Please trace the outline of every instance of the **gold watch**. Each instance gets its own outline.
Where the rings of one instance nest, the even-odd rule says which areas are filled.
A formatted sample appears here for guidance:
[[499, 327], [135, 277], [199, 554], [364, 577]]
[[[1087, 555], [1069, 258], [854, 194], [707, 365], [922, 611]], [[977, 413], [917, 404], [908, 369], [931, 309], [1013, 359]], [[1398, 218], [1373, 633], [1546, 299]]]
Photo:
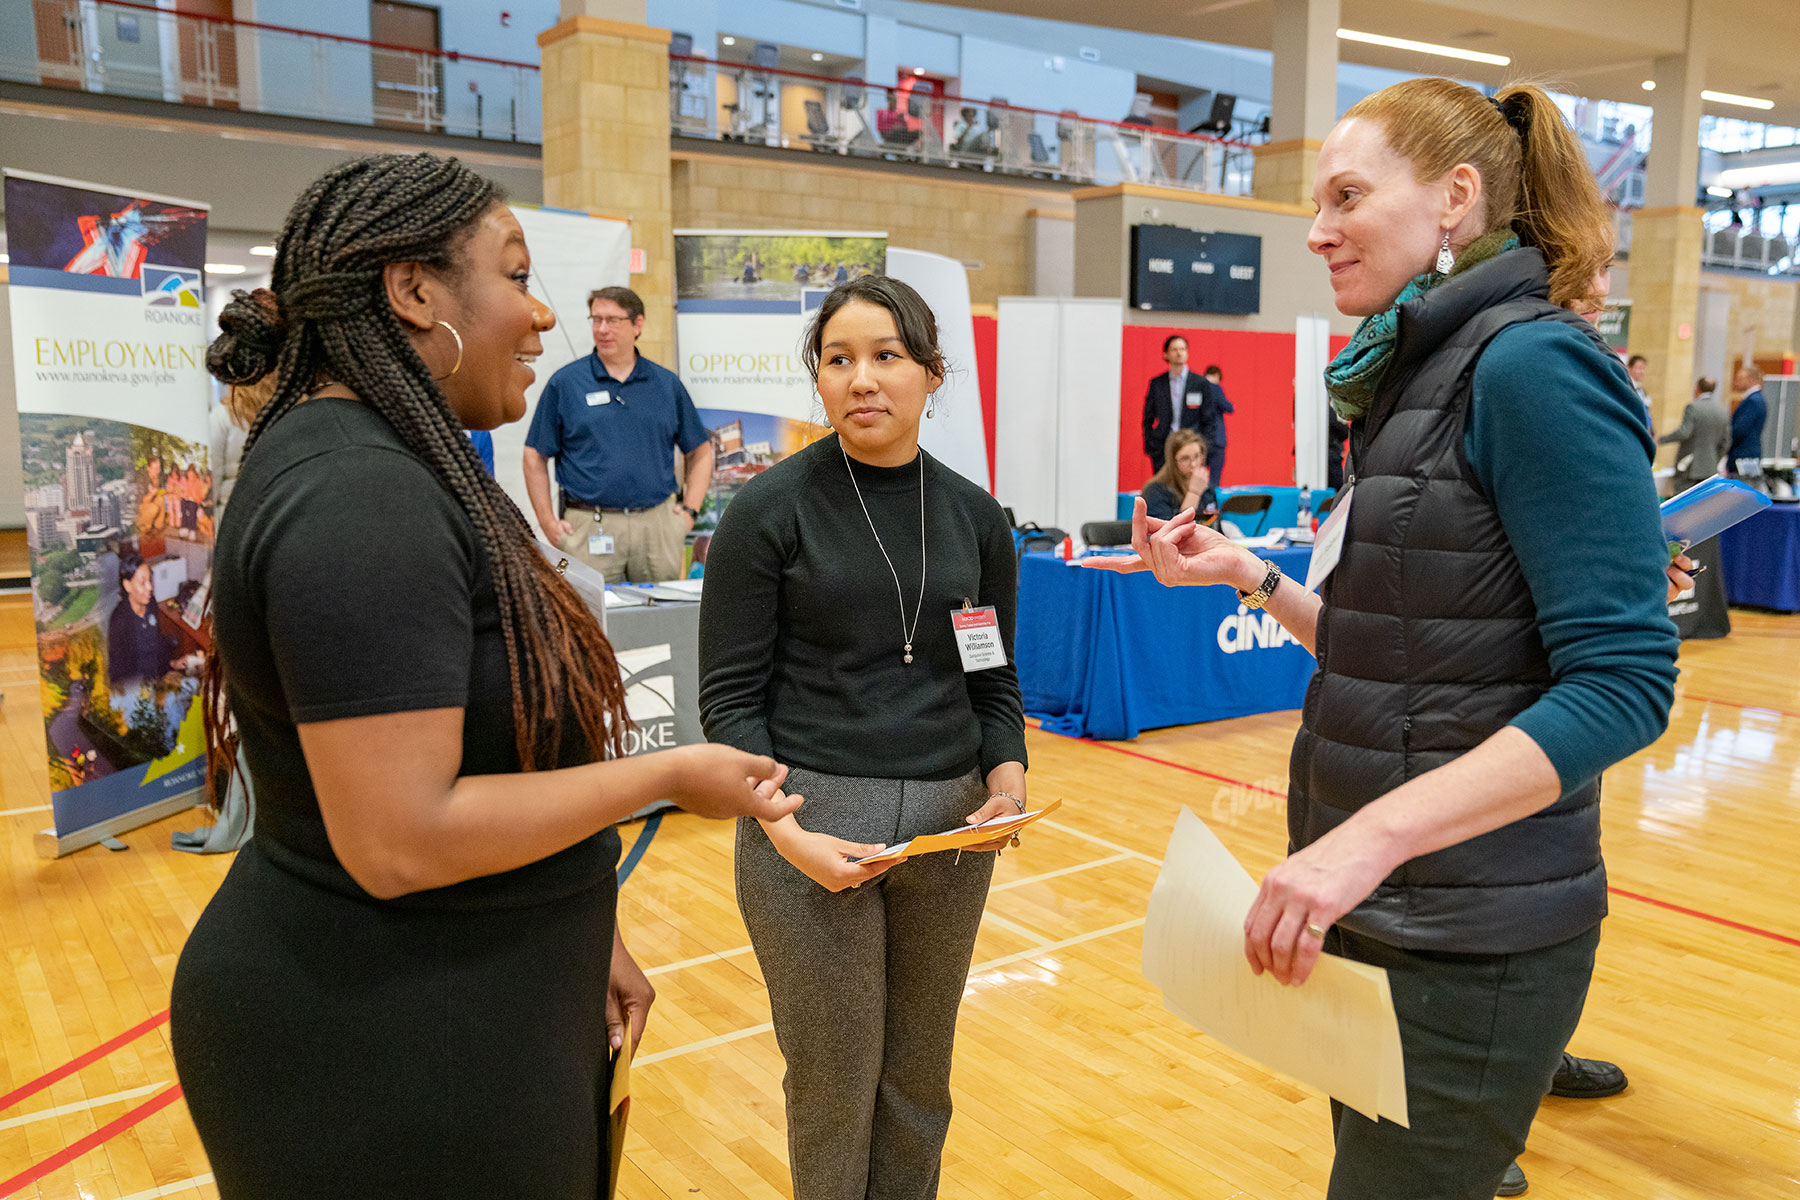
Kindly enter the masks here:
[[1264, 558], [1262, 561], [1267, 570], [1261, 585], [1253, 592], [1238, 591], [1238, 598], [1243, 605], [1250, 609], [1260, 609], [1264, 607], [1277, 588], [1282, 577], [1282, 570], [1273, 562]]

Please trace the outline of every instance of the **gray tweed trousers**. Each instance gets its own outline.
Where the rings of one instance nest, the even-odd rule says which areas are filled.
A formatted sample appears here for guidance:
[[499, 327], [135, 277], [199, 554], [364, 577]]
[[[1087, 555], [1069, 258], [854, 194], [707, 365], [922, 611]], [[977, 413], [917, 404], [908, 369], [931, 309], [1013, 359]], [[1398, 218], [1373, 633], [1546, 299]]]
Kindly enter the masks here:
[[[775, 1033], [786, 1063], [784, 1086], [794, 1200], [930, 1200], [938, 1194], [941, 1155], [951, 1113], [950, 1073], [956, 1021], [994, 864], [992, 852], [939, 853], [907, 861], [859, 888], [831, 894], [781, 858], [755, 820], [741, 820], [736, 839], [736, 880], [739, 905], [771, 997]], [[806, 829], [864, 843], [884, 843], [958, 827], [988, 799], [978, 773], [943, 782], [844, 777], [794, 769], [785, 788], [806, 798], [797, 818]]]

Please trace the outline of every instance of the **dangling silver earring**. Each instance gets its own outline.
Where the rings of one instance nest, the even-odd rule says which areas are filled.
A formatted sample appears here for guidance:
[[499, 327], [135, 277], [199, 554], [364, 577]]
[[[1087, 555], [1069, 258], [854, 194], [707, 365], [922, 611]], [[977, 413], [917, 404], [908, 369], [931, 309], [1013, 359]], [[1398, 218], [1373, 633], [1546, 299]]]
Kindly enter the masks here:
[[457, 351], [455, 362], [449, 372], [443, 376], [434, 377], [434, 381], [443, 381], [451, 377], [459, 370], [464, 354], [463, 342], [456, 328], [445, 321], [439, 320], [434, 323], [442, 326], [449, 331], [455, 342]]
[[1447, 230], [1444, 235], [1442, 245], [1438, 253], [1436, 261], [1436, 273], [1444, 275], [1450, 274], [1454, 266], [1455, 258], [1450, 249], [1450, 237]]
[[935, 395], [928, 397], [928, 402], [925, 414], [926, 419], [930, 419], [934, 416], [935, 404]]

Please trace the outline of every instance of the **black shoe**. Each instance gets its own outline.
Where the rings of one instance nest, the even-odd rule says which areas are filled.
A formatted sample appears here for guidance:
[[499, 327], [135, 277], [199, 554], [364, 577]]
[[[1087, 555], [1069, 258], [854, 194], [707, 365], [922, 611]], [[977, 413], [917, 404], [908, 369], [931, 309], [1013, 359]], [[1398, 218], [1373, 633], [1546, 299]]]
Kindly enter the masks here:
[[1550, 1094], [1562, 1097], [1591, 1099], [1612, 1096], [1624, 1090], [1628, 1083], [1625, 1073], [1615, 1064], [1599, 1060], [1580, 1058], [1565, 1051], [1553, 1080]]
[[1530, 1186], [1524, 1173], [1515, 1160], [1508, 1166], [1496, 1193], [1496, 1197], [1513, 1197], [1525, 1193]]

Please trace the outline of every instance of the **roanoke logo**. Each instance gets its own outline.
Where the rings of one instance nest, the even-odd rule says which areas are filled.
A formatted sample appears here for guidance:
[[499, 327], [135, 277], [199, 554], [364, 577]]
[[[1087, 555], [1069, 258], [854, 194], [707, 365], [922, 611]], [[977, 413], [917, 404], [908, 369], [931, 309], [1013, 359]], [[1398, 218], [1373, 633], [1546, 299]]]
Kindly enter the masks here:
[[676, 747], [675, 716], [676, 691], [672, 667], [672, 646], [666, 643], [643, 648], [615, 651], [624, 685], [627, 713], [637, 727], [627, 733], [625, 741], [626, 754], [631, 755]]
[[201, 272], [185, 269], [145, 265], [141, 272], [143, 293], [149, 306], [155, 308], [169, 307], [199, 311], [202, 307], [200, 299]]
[[[616, 652], [626, 691], [627, 713], [634, 721], [641, 722], [675, 715], [675, 697], [671, 644], [660, 645]], [[657, 666], [662, 668], [661, 673], [652, 673]]]

